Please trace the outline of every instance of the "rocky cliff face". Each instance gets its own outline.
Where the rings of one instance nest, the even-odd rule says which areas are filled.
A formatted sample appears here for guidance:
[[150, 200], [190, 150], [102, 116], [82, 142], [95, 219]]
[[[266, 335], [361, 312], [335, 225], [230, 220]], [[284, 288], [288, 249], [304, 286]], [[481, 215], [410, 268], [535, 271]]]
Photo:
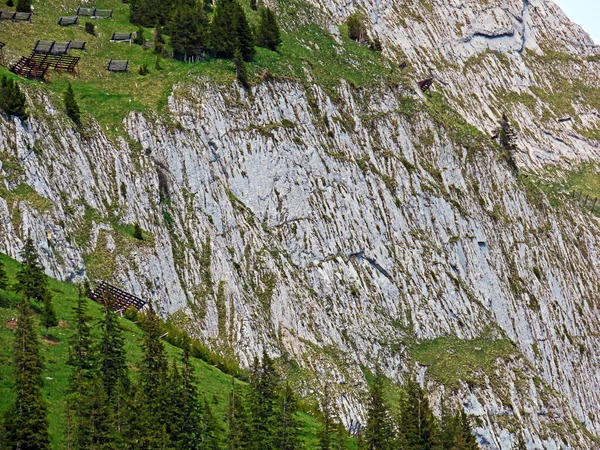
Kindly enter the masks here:
[[[308, 396], [327, 382], [333, 383], [346, 421], [363, 418], [360, 400], [366, 372], [379, 364], [393, 380], [417, 375], [430, 389], [437, 405], [445, 395], [477, 417], [477, 432], [483, 448], [510, 449], [521, 429], [531, 448], [595, 448], [600, 429], [600, 371], [595, 350], [599, 347], [598, 302], [600, 228], [595, 218], [567, 200], [552, 204], [525, 176], [516, 174], [495, 144], [446, 106], [448, 102], [484, 132], [496, 126], [501, 105], [509, 109], [520, 122], [520, 166], [538, 168], [543, 162], [597, 159], [599, 143], [588, 136], [598, 120], [575, 115], [568, 131], [558, 124], [555, 99], [544, 96], [545, 75], [555, 68], [562, 77], [599, 63], [587, 60], [594, 50], [588, 37], [572, 24], [549, 2], [513, 2], [494, 5], [501, 2], [423, 2], [369, 5], [371, 20], [391, 55], [406, 54], [417, 78], [429, 68], [448, 85], [437, 87], [446, 94], [426, 99], [407, 87], [355, 89], [342, 82], [333, 92], [313, 85], [279, 81], [258, 83], [249, 94], [236, 86], [219, 86], [201, 78], [175, 87], [164, 114], [132, 114], [124, 121], [125, 137], [108, 138], [98, 126], [80, 134], [40, 90], [29, 90], [31, 104], [41, 105], [26, 125], [0, 116], [0, 251], [16, 257], [28, 233], [36, 240], [47, 272], [61, 279], [106, 279], [157, 303], [162, 311], [214, 346], [235, 353], [245, 365], [264, 349], [300, 364], [293, 376]], [[585, 97], [573, 97], [570, 109], [597, 116]], [[344, 4], [319, 5], [338, 21], [348, 12]], [[576, 81], [594, 95], [597, 80], [579, 72]], [[544, 40], [550, 29], [558, 30], [553, 45], [570, 58], [556, 56]], [[133, 240], [127, 227], [138, 221], [144, 230], [144, 241]], [[510, 96], [515, 85], [522, 96]]]

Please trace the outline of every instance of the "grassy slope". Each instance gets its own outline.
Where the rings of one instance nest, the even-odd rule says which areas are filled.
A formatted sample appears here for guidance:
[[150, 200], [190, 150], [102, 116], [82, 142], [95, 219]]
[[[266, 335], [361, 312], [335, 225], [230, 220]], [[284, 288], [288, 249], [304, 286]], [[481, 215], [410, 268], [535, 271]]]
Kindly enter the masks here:
[[[46, 366], [42, 376], [44, 380], [44, 394], [49, 403], [49, 414], [52, 442], [55, 449], [64, 448], [65, 402], [68, 386], [68, 379], [71, 369], [66, 363], [69, 351], [68, 338], [74, 331], [72, 327], [74, 317], [72, 309], [75, 304], [77, 296], [77, 286], [49, 279], [55, 307], [61, 326], [51, 329], [50, 335], [56, 342], [41, 341], [41, 350], [44, 356]], [[0, 308], [0, 349], [0, 415], [4, 412], [13, 400], [12, 391], [13, 380], [12, 355], [12, 344], [13, 336], [11, 320], [17, 316], [15, 308]], [[221, 418], [226, 417], [227, 397], [232, 381], [230, 377], [201, 360], [193, 359], [200, 390], [211, 402], [215, 399], [219, 402], [213, 405], [216, 415]], [[133, 323], [121, 317], [120, 324], [124, 332], [129, 364], [133, 378], [141, 357], [140, 346], [143, 332]], [[319, 426], [317, 420], [305, 413], [300, 413], [303, 424], [303, 438], [309, 448], [316, 448], [316, 435]], [[0, 253], [0, 258], [4, 263], [10, 279], [13, 283], [20, 264]], [[93, 318], [94, 324], [98, 323], [102, 315], [101, 308], [97, 303], [89, 301], [89, 313]], [[166, 349], [172, 361], [180, 361], [181, 350], [166, 343]], [[42, 327], [38, 327], [39, 335], [43, 336], [44, 331]]]
[[[174, 84], [188, 80], [192, 77], [203, 77], [221, 83], [230, 83], [236, 78], [232, 61], [214, 59], [201, 63], [189, 64], [167, 59], [161, 61], [162, 71], [154, 70], [156, 55], [140, 46], [123, 43], [113, 44], [109, 42], [112, 32], [131, 32], [138, 29], [129, 23], [129, 6], [118, 0], [96, 0], [95, 5], [99, 8], [112, 9], [114, 19], [94, 20], [82, 17], [78, 27], [62, 27], [57, 25], [58, 17], [74, 14], [82, 0], [34, 0], [35, 14], [33, 24], [0, 22], [0, 40], [6, 43], [5, 53], [7, 61], [14, 61], [21, 55], [28, 55], [38, 39], [65, 41], [74, 39], [87, 40], [87, 53], [71, 52], [82, 56], [79, 66], [80, 75], [76, 79], [67, 74], [61, 75], [53, 71], [47, 89], [57, 95], [57, 103], [68, 82], [72, 82], [82, 110], [90, 114], [109, 130], [118, 132], [121, 121], [129, 111], [162, 110]], [[333, 37], [313, 25], [307, 25], [282, 35], [283, 42], [278, 53], [258, 47], [254, 63], [249, 64], [250, 74], [260, 74], [267, 68], [274, 76], [302, 80], [306, 78], [305, 68], [309, 70], [315, 80], [324, 86], [335, 85], [342, 77], [358, 86], [394, 79], [394, 73], [379, 53], [373, 52], [349, 39], [344, 39], [343, 45], [337, 44]], [[109, 74], [105, 69], [108, 59], [130, 59], [131, 74]], [[96, 24], [96, 37], [85, 33], [84, 24], [87, 20]], [[242, 0], [252, 23], [258, 23], [258, 14], [247, 7], [247, 0]], [[136, 69], [146, 63], [152, 72], [147, 76], [140, 76]], [[145, 40], [152, 41], [152, 29], [146, 29]], [[6, 69], [0, 67], [0, 75], [9, 74]]]

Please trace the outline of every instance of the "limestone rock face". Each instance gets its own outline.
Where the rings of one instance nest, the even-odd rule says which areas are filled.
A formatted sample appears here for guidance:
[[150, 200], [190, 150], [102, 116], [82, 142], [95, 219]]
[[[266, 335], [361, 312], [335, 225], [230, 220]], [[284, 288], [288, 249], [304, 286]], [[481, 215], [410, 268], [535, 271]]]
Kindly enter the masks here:
[[[0, 116], [0, 250], [16, 258], [28, 234], [36, 241], [47, 273], [64, 280], [106, 279], [157, 304], [163, 315], [171, 314], [194, 334], [216, 348], [231, 349], [245, 365], [265, 347], [269, 353], [299, 362], [299, 388], [311, 396], [332, 382], [345, 421], [363, 420], [364, 373], [378, 365], [395, 381], [416, 375], [430, 389], [434, 406], [446, 395], [477, 418], [477, 436], [483, 448], [509, 450], [521, 432], [531, 448], [596, 449], [592, 436], [600, 436], [600, 391], [598, 299], [600, 227], [596, 219], [572, 201], [553, 206], [525, 177], [518, 177], [494, 143], [457, 119], [458, 128], [439, 119], [416, 92], [396, 87], [357, 89], [342, 82], [333, 93], [316, 86], [283, 81], [258, 83], [249, 94], [237, 86], [222, 86], [200, 79], [176, 86], [162, 115], [131, 113], [124, 122], [125, 138], [108, 138], [99, 126], [80, 135], [41, 93], [29, 100], [49, 106], [26, 124]], [[599, 87], [593, 42], [550, 1], [399, 1], [352, 4], [312, 0], [336, 24], [357, 8], [363, 8], [390, 56], [409, 59], [414, 79], [433, 73], [455, 108], [477, 128], [492, 132], [504, 107], [519, 124], [519, 166], [535, 170], [552, 161], [560, 166], [599, 158], [598, 142], [584, 136], [598, 125], [598, 111], [581, 92]], [[570, 107], [558, 100], [557, 78], [572, 79]], [[132, 238], [127, 226], [137, 222], [145, 232], [141, 242]], [[556, 122], [564, 112], [573, 115], [570, 126]]]
[[[494, 0], [490, 1], [466, 0], [359, 0], [352, 2], [341, 0], [307, 0], [328, 13], [326, 21], [340, 24], [353, 12], [363, 13], [368, 19], [371, 37], [378, 37], [389, 56], [400, 61], [407, 61], [415, 70], [415, 77], [423, 78], [433, 75], [454, 98], [453, 105], [471, 122], [483, 130], [493, 131], [500, 113], [507, 112], [522, 125], [520, 147], [523, 153], [519, 159], [521, 166], [536, 167], [549, 163], [564, 163], [598, 158], [600, 150], [597, 141], [587, 139], [580, 129], [600, 127], [596, 89], [600, 88], [600, 49], [578, 25], [572, 23], [552, 0]], [[574, 122], [557, 123], [566, 116], [570, 116]], [[509, 92], [518, 93], [521, 101], [517, 103]], [[572, 95], [565, 94], [565, 90], [572, 90]]]

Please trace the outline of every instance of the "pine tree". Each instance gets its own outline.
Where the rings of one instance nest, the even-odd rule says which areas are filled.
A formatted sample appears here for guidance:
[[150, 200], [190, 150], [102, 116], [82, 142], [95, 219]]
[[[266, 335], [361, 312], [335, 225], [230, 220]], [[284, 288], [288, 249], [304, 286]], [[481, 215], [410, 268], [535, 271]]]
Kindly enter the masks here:
[[275, 52], [281, 43], [281, 37], [279, 27], [275, 15], [271, 9], [266, 7], [260, 9], [260, 22], [257, 39], [258, 46], [267, 48]]
[[174, 58], [180, 60], [187, 60], [189, 57], [194, 56], [199, 52], [204, 50], [206, 46], [208, 21], [206, 14], [203, 8], [188, 6], [184, 5], [178, 7], [175, 12], [174, 17], [169, 28], [174, 55]]
[[238, 80], [242, 85], [245, 89], [249, 89], [247, 70], [246, 65], [243, 59], [241, 52], [237, 48], [234, 53], [234, 62], [236, 70], [236, 76]]
[[105, 434], [106, 438], [105, 449], [120, 449], [125, 448], [124, 438], [129, 424], [136, 415], [136, 410], [130, 407], [132, 402], [131, 389], [126, 360], [123, 335], [119, 326], [117, 314], [113, 310], [114, 299], [109, 294], [103, 299], [104, 309], [104, 319], [102, 323], [102, 338], [98, 348], [98, 363], [99, 371], [98, 378], [104, 400], [104, 414], [100, 417], [108, 422], [109, 426]]
[[236, 0], [218, 0], [216, 6], [210, 28], [211, 42], [212, 49], [218, 57], [229, 58], [233, 58], [236, 49], [239, 49], [244, 61], [251, 61], [255, 53], [254, 44], [254, 40], [251, 29], [243, 9]]
[[240, 4], [236, 0], [234, 3], [234, 13], [235, 21], [236, 39], [237, 43], [236, 48], [240, 50], [244, 61], [249, 62], [252, 60], [255, 54], [255, 50], [254, 46], [255, 40], [250, 26], [244, 11]]
[[274, 367], [272, 359], [263, 351], [262, 361], [260, 364], [256, 358], [252, 368], [251, 378], [250, 382], [252, 389], [250, 396], [250, 404], [251, 418], [250, 423], [251, 439], [249, 447], [252, 450], [275, 449], [280, 424], [278, 420], [277, 402], [278, 402], [280, 386], [281, 383]]
[[95, 360], [92, 350], [92, 344], [91, 329], [89, 323], [91, 318], [87, 313], [87, 300], [84, 296], [83, 291], [83, 287], [80, 287], [76, 306], [73, 308], [76, 322], [74, 334], [70, 337], [70, 352], [68, 364], [74, 367], [74, 371], [78, 379], [81, 373], [83, 378], [91, 378]]
[[249, 5], [252, 10], [256, 11], [258, 9], [258, 5], [257, 0], [250, 0], [250, 1]]
[[21, 269], [17, 274], [17, 291], [24, 294], [27, 299], [34, 299], [42, 302], [47, 297], [47, 281], [43, 267], [39, 262], [39, 258], [32, 239], [28, 237], [21, 252], [22, 263], [23, 265]]
[[190, 355], [191, 349], [189, 339], [186, 334], [183, 343], [182, 370], [180, 374], [175, 366], [171, 379], [171, 388], [168, 393], [173, 400], [171, 406], [174, 411], [170, 415], [170, 422], [174, 425], [170, 432], [172, 441], [177, 449], [186, 450], [194, 450], [202, 448], [202, 408], [196, 386], [196, 381], [193, 367], [190, 361]]
[[326, 386], [325, 391], [323, 405], [322, 409], [323, 415], [322, 426], [318, 433], [319, 441], [319, 450], [331, 450], [333, 447], [333, 437], [334, 427], [329, 386]]
[[8, 278], [5, 269], [4, 264], [2, 260], [0, 260], [0, 289], [5, 291], [8, 287]]
[[202, 443], [201, 448], [204, 450], [218, 450], [221, 448], [220, 443], [220, 437], [222, 430], [207, 400], [205, 398], [204, 401], [202, 415]]
[[367, 415], [367, 421], [364, 436], [365, 443], [368, 449], [373, 450], [392, 450], [395, 446], [395, 434], [391, 418], [391, 414], [388, 406], [385, 401], [384, 380], [382, 373], [378, 370], [375, 376], [371, 387]]
[[27, 119], [28, 116], [26, 110], [26, 99], [17, 82], [4, 76], [3, 76], [0, 83], [0, 109], [9, 115], [15, 116], [23, 120]]
[[457, 433], [457, 437], [455, 441], [455, 450], [477, 450], [479, 447], [477, 443], [467, 416], [465, 412], [461, 409], [457, 416], [457, 421], [459, 425], [459, 432]]
[[77, 125], [81, 125], [80, 110], [76, 100], [72, 87], [70, 82], [63, 96], [64, 102], [65, 110], [68, 117]]
[[15, 335], [14, 352], [14, 361], [16, 374], [15, 395], [15, 402], [8, 410], [5, 415], [5, 444], [7, 449], [16, 450], [46, 450], [50, 448], [50, 443], [48, 430], [47, 407], [41, 391], [42, 385], [41, 373], [42, 369], [42, 361], [39, 352], [39, 345], [28, 300], [24, 297], [19, 304], [19, 316]]
[[161, 25], [166, 25], [174, 4], [173, 0], [131, 0], [130, 5], [130, 19], [131, 23], [148, 28], [153, 27], [157, 24]]
[[282, 450], [296, 450], [300, 445], [299, 438], [301, 427], [297, 417], [298, 407], [297, 400], [290, 386], [287, 383], [281, 394], [279, 408], [279, 434], [277, 437], [276, 448]]
[[27, 13], [31, 12], [31, 0], [19, 0], [17, 1], [16, 10], [18, 12], [27, 12]]
[[160, 319], [151, 307], [144, 321], [145, 336], [142, 348], [143, 354], [138, 380], [138, 392], [136, 398], [137, 417], [133, 432], [133, 441], [137, 443], [138, 447], [151, 449], [163, 445], [169, 445], [168, 432], [165, 436], [168, 417], [166, 413], [167, 397], [166, 386], [168, 386], [168, 365], [164, 347], [160, 339], [161, 333]]
[[235, 383], [232, 378], [232, 389], [228, 398], [228, 412], [227, 416], [228, 426], [228, 432], [227, 436], [228, 446], [228, 450], [247, 450], [250, 438], [250, 434], [248, 426], [248, 414], [242, 396], [236, 389]]
[[54, 327], [58, 325], [58, 321], [52, 302], [52, 298], [49, 292], [47, 292], [43, 300], [43, 306], [42, 310], [41, 319], [42, 324], [45, 328], [45, 337], [48, 338], [49, 328]]
[[413, 381], [409, 381], [406, 386], [407, 400], [402, 408], [401, 415], [401, 424], [402, 440], [406, 450], [431, 450], [436, 449], [437, 443], [437, 429], [435, 419], [429, 405], [428, 399], [421, 387]]

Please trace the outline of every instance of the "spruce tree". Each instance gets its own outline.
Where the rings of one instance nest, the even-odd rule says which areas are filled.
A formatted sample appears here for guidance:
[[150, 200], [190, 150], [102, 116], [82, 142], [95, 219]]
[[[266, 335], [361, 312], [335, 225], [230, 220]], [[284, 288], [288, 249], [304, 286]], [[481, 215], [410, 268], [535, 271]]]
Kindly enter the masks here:
[[47, 413], [47, 405], [42, 395], [42, 381], [41, 377], [42, 361], [39, 352], [39, 341], [36, 333], [28, 300], [24, 297], [19, 304], [19, 314], [15, 336], [14, 346], [15, 388], [15, 403], [6, 411], [4, 424], [5, 430], [5, 445], [7, 449], [16, 450], [46, 450], [50, 448]]
[[17, 282], [16, 290], [21, 293], [28, 299], [34, 299], [42, 302], [47, 297], [47, 281], [43, 267], [39, 262], [38, 254], [32, 239], [28, 237], [21, 252], [22, 263], [23, 265], [21, 269], [17, 274]]
[[237, 391], [235, 383], [232, 378], [232, 389], [228, 398], [228, 411], [227, 415], [228, 427], [227, 442], [228, 440], [228, 450], [247, 450], [250, 437], [250, 432], [248, 426], [248, 414], [241, 394]]
[[234, 5], [235, 28], [236, 32], [236, 48], [240, 50], [244, 61], [249, 62], [252, 60], [255, 54], [255, 50], [254, 46], [255, 40], [250, 26], [244, 11], [240, 4], [235, 0]]
[[183, 5], [178, 7], [175, 12], [174, 17], [169, 28], [174, 58], [180, 60], [185, 60], [190, 57], [196, 55], [199, 51], [203, 51], [206, 48], [208, 20], [205, 12], [203, 8]]
[[267, 48], [275, 52], [281, 43], [281, 39], [279, 27], [275, 15], [271, 9], [266, 7], [260, 9], [260, 24], [259, 24], [257, 40], [258, 46]]
[[63, 96], [64, 102], [65, 110], [68, 117], [77, 125], [81, 125], [80, 110], [76, 100], [72, 87], [70, 82]]
[[254, 40], [251, 29], [243, 9], [236, 0], [217, 0], [217, 2], [210, 28], [211, 46], [217, 57], [228, 58], [233, 58], [236, 49], [239, 49], [244, 61], [251, 61], [254, 55]]
[[234, 53], [234, 63], [236, 70], [236, 77], [245, 89], [249, 89], [249, 85], [246, 65], [244, 61], [241, 53], [239, 49], [236, 49]]
[[143, 240], [143, 235], [142, 230], [139, 224], [140, 223], [135, 223], [134, 226], [133, 237], [138, 240]]
[[201, 448], [204, 450], [219, 450], [221, 447], [220, 442], [220, 438], [222, 430], [206, 398], [204, 400], [202, 414], [202, 443]]
[[324, 396], [322, 409], [323, 417], [321, 429], [320, 429], [318, 434], [319, 440], [319, 450], [331, 450], [333, 447], [333, 437], [334, 427], [329, 386], [326, 386]]
[[18, 0], [16, 6], [16, 11], [19, 12], [27, 12], [27, 13], [31, 12], [31, 0]]
[[49, 328], [54, 327], [58, 325], [58, 320], [53, 306], [51, 294], [47, 292], [43, 300], [43, 306], [42, 310], [41, 319], [42, 324], [45, 328], [45, 337], [48, 338]]
[[455, 446], [456, 450], [476, 450], [480, 447], [478, 445], [467, 416], [463, 409], [458, 413], [459, 432], [456, 440], [455, 441]]
[[276, 448], [282, 450], [297, 450], [300, 446], [300, 442], [299, 438], [301, 427], [297, 417], [298, 407], [297, 400], [290, 386], [287, 383], [281, 394], [279, 409], [279, 417], [278, 432], [276, 444]]
[[406, 384], [407, 402], [402, 406], [401, 417], [401, 430], [403, 443], [406, 450], [432, 450], [436, 449], [437, 443], [437, 425], [424, 391], [417, 383], [410, 381]]
[[26, 99], [17, 82], [4, 76], [3, 76], [0, 82], [0, 109], [9, 115], [15, 116], [23, 120], [27, 119], [26, 104]]
[[6, 273], [4, 264], [2, 260], [0, 260], [0, 289], [5, 290], [8, 288], [8, 278]]
[[144, 321], [145, 336], [142, 348], [143, 354], [138, 377], [138, 392], [136, 398], [136, 421], [133, 440], [137, 441], [139, 448], [158, 448], [161, 444], [170, 446], [168, 433], [166, 431], [167, 416], [166, 411], [168, 411], [167, 405], [168, 365], [164, 347], [160, 339], [161, 333], [160, 319], [151, 307]]
[[176, 367], [174, 368], [171, 383], [172, 387], [169, 393], [170, 397], [175, 397], [172, 406], [175, 410], [170, 421], [176, 425], [172, 427], [171, 438], [176, 448], [183, 450], [194, 450], [202, 448], [202, 428], [203, 412], [196, 386], [197, 382], [194, 373], [194, 369], [191, 363], [190, 358], [191, 348], [189, 338], [186, 334], [183, 343], [182, 370], [180, 375]]
[[368, 449], [373, 450], [391, 450], [395, 448], [395, 434], [391, 418], [391, 414], [388, 406], [385, 401], [384, 380], [382, 373], [378, 370], [374, 378], [369, 394], [369, 402], [368, 406], [366, 427], [364, 433], [364, 440]]
[[250, 382], [252, 389], [250, 396], [250, 404], [251, 418], [250, 422], [251, 440], [249, 447], [252, 450], [275, 449], [280, 424], [278, 420], [278, 401], [281, 382], [274, 366], [272, 359], [263, 351], [262, 361], [260, 364], [256, 358], [252, 368], [251, 378]]
[[70, 353], [68, 362], [74, 369], [74, 378], [91, 378], [94, 367], [95, 360], [92, 350], [92, 344], [91, 329], [89, 323], [91, 318], [87, 313], [87, 300], [84, 296], [83, 291], [84, 287], [80, 287], [78, 295], [77, 303], [73, 310], [75, 314], [75, 331], [70, 340]]

